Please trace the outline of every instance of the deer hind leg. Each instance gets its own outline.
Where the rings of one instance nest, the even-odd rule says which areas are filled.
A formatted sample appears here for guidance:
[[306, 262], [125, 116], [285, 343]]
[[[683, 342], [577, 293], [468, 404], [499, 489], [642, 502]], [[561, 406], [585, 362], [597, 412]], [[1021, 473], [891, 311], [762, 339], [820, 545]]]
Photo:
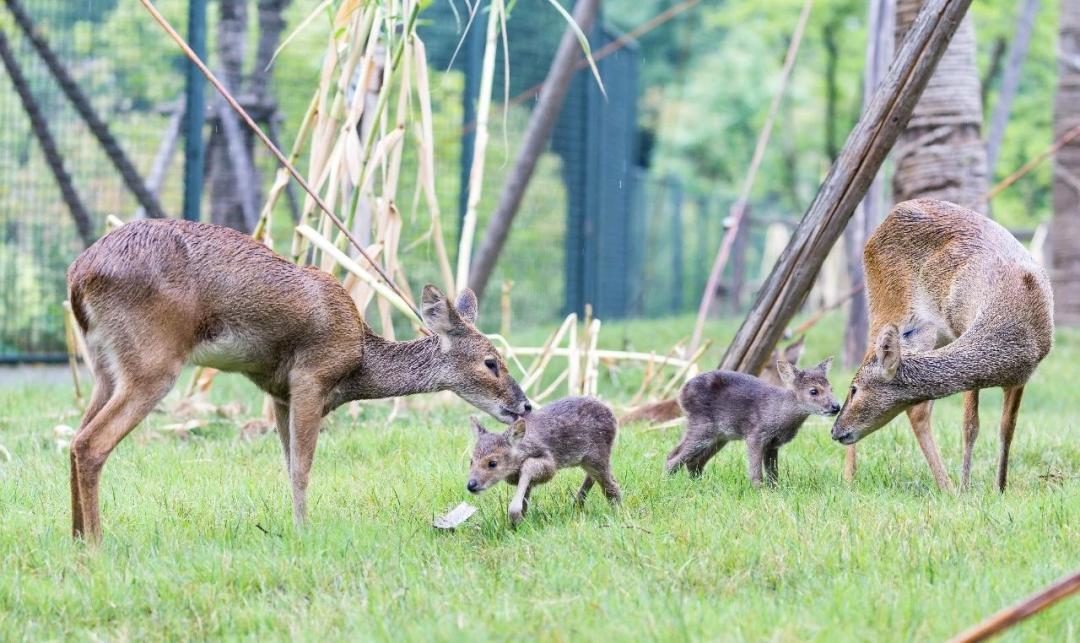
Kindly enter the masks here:
[[[98, 366], [94, 368], [96, 374], [92, 395], [76, 436], [81, 432], [100, 412], [112, 395], [114, 388], [112, 377], [104, 368]], [[75, 450], [69, 447], [70, 471], [70, 488], [72, 511], [72, 538], [78, 538], [83, 536], [84, 530], [80, 497]]]
[[939, 490], [952, 490], [952, 485], [944, 466], [931, 429], [931, 414], [933, 406], [933, 401], [927, 401], [915, 405], [907, 409], [907, 415], [918, 443], [930, 467], [933, 476]]
[[308, 381], [297, 382], [297, 377], [290, 382], [289, 445], [289, 470], [293, 500], [294, 523], [299, 527], [306, 523], [307, 513], [307, 488], [322, 419], [325, 396], [324, 388], [315, 383]]
[[979, 430], [979, 389], [964, 392], [963, 444], [963, 456], [961, 478], [961, 489], [966, 490], [970, 487], [970, 474], [973, 449]]
[[143, 420], [172, 387], [182, 365], [182, 360], [177, 360], [172, 364], [161, 366], [158, 374], [142, 373], [138, 376], [125, 376], [118, 379], [111, 397], [93, 418], [77, 435], [71, 446], [74, 461], [77, 492], [81, 513], [73, 523], [80, 528], [80, 533], [94, 543], [100, 542], [101, 532], [99, 501], [99, 489], [100, 475], [105, 462], [115, 447], [137, 424]]
[[1011, 444], [1025, 385], [1004, 389], [1004, 401], [1000, 427], [1001, 444], [997, 474], [997, 481], [999, 492], [1004, 492], [1006, 488], [1009, 455]]

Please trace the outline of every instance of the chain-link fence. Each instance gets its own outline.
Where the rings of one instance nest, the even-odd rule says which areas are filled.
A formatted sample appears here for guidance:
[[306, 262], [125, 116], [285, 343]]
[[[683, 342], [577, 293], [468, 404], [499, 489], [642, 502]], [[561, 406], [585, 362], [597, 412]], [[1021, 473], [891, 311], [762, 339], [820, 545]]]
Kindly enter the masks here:
[[[515, 325], [539, 325], [588, 303], [601, 318], [678, 313], [694, 308], [704, 284], [705, 272], [721, 236], [726, 206], [680, 186], [677, 180], [650, 176], [643, 166], [638, 132], [639, 56], [632, 42], [598, 62], [607, 94], [605, 99], [587, 70], [576, 75], [548, 150], [541, 160], [494, 275], [484, 307], [487, 320], [500, 313], [499, 285], [512, 281], [511, 301]], [[177, 135], [184, 98], [185, 60], [134, 0], [23, 0], [27, 13], [148, 184], [169, 216], [180, 215], [183, 197], [184, 140]], [[0, 244], [0, 361], [58, 358], [64, 354], [63, 303], [66, 267], [83, 246], [15, 84], [5, 79], [0, 82]], [[439, 1], [423, 12], [420, 31], [429, 53], [436, 117], [438, 191], [446, 214], [459, 208], [471, 158], [471, 126], [482, 48], [482, 28], [461, 39], [467, 15], [455, 15], [451, 3]], [[0, 9], [0, 25], [34, 103], [38, 106], [77, 194], [89, 213], [93, 238], [103, 233], [106, 215], [132, 219], [139, 207], [94, 137], [14, 22]], [[309, 29], [282, 51], [269, 77], [280, 144], [288, 147], [314, 89], [326, 41], [325, 30]], [[544, 2], [515, 4], [509, 23], [511, 98], [541, 84], [566, 23]], [[494, 109], [478, 235], [483, 231], [520, 142], [534, 99], [515, 102], [503, 121], [501, 109]], [[186, 31], [187, 0], [162, 0], [155, 3], [182, 33]], [[421, 250], [408, 260], [413, 281], [435, 276], [429, 251]], [[210, 66], [216, 66], [215, 30], [219, 22], [218, 2], [208, 3]], [[619, 35], [601, 20], [589, 37], [595, 52]], [[286, 4], [284, 34], [290, 33], [312, 7]], [[255, 153], [263, 195], [273, 172], [268, 155]], [[418, 222], [402, 239], [419, 238], [426, 228]], [[211, 118], [202, 134], [208, 142], [215, 135]], [[494, 87], [503, 88], [501, 53]], [[455, 226], [448, 226], [448, 244], [456, 246]], [[207, 214], [210, 186], [204, 190], [203, 219]], [[208, 89], [208, 108], [217, 99]]]

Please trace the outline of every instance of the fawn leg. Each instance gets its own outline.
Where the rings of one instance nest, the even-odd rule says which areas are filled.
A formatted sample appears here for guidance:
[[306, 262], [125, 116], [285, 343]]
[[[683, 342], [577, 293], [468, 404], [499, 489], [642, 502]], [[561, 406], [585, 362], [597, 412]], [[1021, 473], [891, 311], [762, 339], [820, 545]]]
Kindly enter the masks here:
[[1000, 427], [1000, 433], [1001, 441], [997, 477], [999, 493], [1006, 490], [1009, 453], [1025, 385], [1004, 389], [1004, 401]]
[[290, 433], [289, 404], [275, 399], [274, 406], [276, 430], [283, 450], [287, 472], [290, 472]]
[[748, 468], [748, 474], [752, 483], [756, 487], [760, 487], [762, 483], [762, 469], [765, 447], [760, 441], [747, 439]]
[[104, 464], [113, 449], [139, 422], [143, 420], [171, 388], [183, 362], [178, 360], [174, 364], [165, 364], [157, 374], [147, 374], [118, 381], [112, 395], [90, 422], [83, 427], [71, 445], [76, 471], [78, 497], [81, 510], [81, 519], [73, 522], [81, 528], [81, 534], [93, 543], [100, 542], [102, 533], [100, 521], [99, 496], [100, 475]]
[[970, 472], [973, 449], [979, 430], [979, 418], [978, 414], [979, 404], [979, 389], [964, 392], [963, 443], [963, 459], [961, 477], [961, 489], [966, 490], [970, 487]]
[[920, 447], [929, 465], [939, 490], [951, 490], [952, 486], [942, 461], [932, 433], [930, 419], [933, 406], [933, 400], [917, 404], [907, 409], [907, 415]]
[[586, 476], [576, 496], [576, 505], [579, 507], [584, 505], [587, 495], [593, 486], [595, 481], [591, 473], [586, 469]]
[[714, 440], [711, 424], [691, 421], [678, 445], [671, 452], [668, 456], [665, 469], [670, 474], [674, 474], [683, 466], [688, 464], [698, 453], [710, 445]]
[[846, 447], [845, 456], [843, 475], [844, 480], [849, 483], [853, 482], [857, 468], [856, 445], [850, 445]]
[[765, 477], [767, 482], [772, 485], [778, 485], [778, 447], [774, 446], [769, 446], [764, 451], [764, 461]]
[[542, 480], [549, 479], [554, 473], [556, 468], [553, 461], [537, 458], [530, 458], [523, 463], [519, 476], [517, 490], [508, 508], [508, 515], [513, 526], [517, 526], [523, 519], [525, 510], [524, 504], [533, 480]]
[[[76, 435], [82, 432], [85, 428], [99, 413], [111, 397], [114, 389], [114, 384], [111, 376], [102, 368], [95, 367], [96, 378], [91, 398]], [[70, 472], [70, 488], [72, 512], [72, 538], [79, 538], [84, 534], [82, 510], [79, 492], [79, 482], [75, 450], [69, 447]]]
[[324, 402], [324, 394], [321, 386], [299, 377], [292, 377], [290, 384], [290, 411], [289, 415], [290, 443], [290, 478], [292, 487], [294, 522], [296, 526], [304, 526], [307, 518], [307, 507], [306, 496], [313, 459], [318, 440]]

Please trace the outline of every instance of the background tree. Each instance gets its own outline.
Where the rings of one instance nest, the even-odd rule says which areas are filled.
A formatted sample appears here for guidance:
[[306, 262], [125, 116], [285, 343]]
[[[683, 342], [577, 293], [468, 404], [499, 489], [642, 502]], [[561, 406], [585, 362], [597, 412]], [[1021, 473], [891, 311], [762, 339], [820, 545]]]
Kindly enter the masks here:
[[[1051, 240], [1051, 257], [1056, 317], [1060, 323], [1080, 324], [1080, 139], [1075, 139], [1060, 150], [1055, 157], [1053, 171], [1053, 216]], [[1054, 139], [1080, 124], [1080, 4], [1072, 0], [1060, 0], [1058, 82], [1054, 110]]]
[[[895, 168], [893, 188], [895, 202], [916, 198], [934, 198], [947, 200], [985, 213], [988, 182], [986, 151], [981, 135], [982, 109], [980, 82], [976, 61], [976, 41], [971, 16], [965, 16], [914, 111], [911, 121], [898, 141], [894, 153]], [[896, 43], [900, 42], [923, 4], [922, 0], [897, 0]]]

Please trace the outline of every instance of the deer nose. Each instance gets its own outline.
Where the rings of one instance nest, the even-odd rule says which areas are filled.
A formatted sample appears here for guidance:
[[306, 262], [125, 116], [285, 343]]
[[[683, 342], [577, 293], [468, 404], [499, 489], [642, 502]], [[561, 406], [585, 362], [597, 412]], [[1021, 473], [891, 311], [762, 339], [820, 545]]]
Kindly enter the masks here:
[[830, 413], [834, 414], [838, 414], [841, 410], [841, 406], [837, 403], [834, 402], [830, 408]]
[[476, 493], [478, 489], [479, 485], [477, 481], [472, 479], [467, 482], [467, 490], [472, 493]]
[[532, 411], [532, 406], [530, 402], [526, 401], [523, 406], [523, 409], [525, 413]]

